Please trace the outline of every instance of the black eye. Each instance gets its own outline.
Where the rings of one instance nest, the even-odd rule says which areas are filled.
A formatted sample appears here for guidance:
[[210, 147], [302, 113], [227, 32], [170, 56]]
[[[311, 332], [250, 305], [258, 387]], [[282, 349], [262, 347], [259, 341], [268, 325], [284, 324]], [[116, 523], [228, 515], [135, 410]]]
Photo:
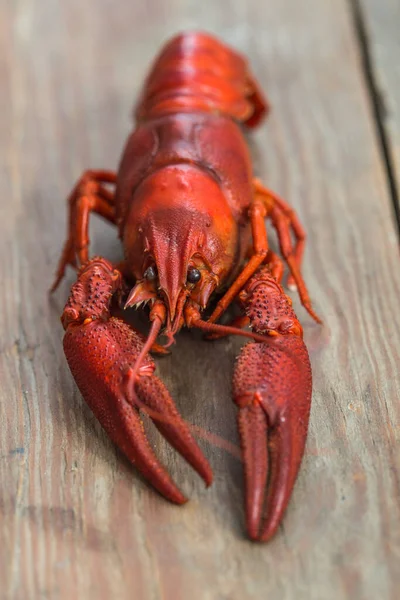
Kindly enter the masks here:
[[156, 279], [157, 275], [157, 271], [155, 265], [150, 265], [146, 270], [144, 273], [144, 278], [146, 278], [148, 280], [152, 280]]
[[201, 272], [196, 268], [192, 267], [188, 269], [187, 277], [187, 281], [190, 283], [194, 284], [198, 282], [201, 278]]

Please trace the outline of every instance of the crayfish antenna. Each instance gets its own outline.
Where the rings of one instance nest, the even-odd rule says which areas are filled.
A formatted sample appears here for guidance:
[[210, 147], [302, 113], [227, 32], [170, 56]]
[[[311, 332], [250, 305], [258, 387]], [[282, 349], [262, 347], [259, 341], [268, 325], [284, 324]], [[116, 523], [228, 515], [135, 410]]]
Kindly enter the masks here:
[[268, 344], [272, 340], [266, 335], [262, 335], [249, 331], [245, 331], [233, 326], [217, 324], [202, 320], [198, 311], [189, 306], [189, 310], [186, 311], [186, 321], [188, 326], [197, 328], [207, 333], [223, 337], [227, 335], [235, 335], [243, 337]]

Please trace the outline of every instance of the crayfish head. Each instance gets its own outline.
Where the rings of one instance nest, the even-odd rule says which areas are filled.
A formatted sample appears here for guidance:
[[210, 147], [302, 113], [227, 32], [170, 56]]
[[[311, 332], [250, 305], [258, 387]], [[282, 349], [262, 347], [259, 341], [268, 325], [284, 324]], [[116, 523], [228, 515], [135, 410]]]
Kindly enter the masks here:
[[238, 228], [220, 188], [212, 177], [195, 167], [188, 165], [174, 165], [160, 170], [144, 180], [136, 190], [131, 209], [125, 224], [123, 235], [127, 263], [131, 266], [136, 283], [129, 296], [126, 306], [137, 306], [145, 302], [154, 302], [156, 298], [161, 299], [166, 306], [166, 334], [172, 336], [184, 325], [184, 307], [188, 301], [196, 304], [200, 311], [206, 307], [213, 292], [226, 278], [234, 264], [238, 234]]
[[[166, 308], [166, 334], [171, 338], [184, 324], [184, 308], [187, 302], [192, 301], [202, 310], [207, 306], [210, 297], [219, 284], [219, 278], [201, 251], [201, 238], [198, 234], [199, 219], [192, 215], [181, 215], [181, 221], [186, 222], [187, 227], [177, 228], [175, 236], [171, 235], [171, 226], [168, 227], [169, 233], [160, 231], [168, 219], [160, 222], [157, 227], [153, 219], [153, 225], [150, 238], [151, 252], [146, 253], [140, 277], [130, 292], [125, 307], [133, 306], [138, 308], [148, 303], [152, 305], [156, 299], [163, 301]], [[170, 243], [171, 239], [175, 239], [175, 243]], [[196, 228], [192, 225], [197, 220]]]

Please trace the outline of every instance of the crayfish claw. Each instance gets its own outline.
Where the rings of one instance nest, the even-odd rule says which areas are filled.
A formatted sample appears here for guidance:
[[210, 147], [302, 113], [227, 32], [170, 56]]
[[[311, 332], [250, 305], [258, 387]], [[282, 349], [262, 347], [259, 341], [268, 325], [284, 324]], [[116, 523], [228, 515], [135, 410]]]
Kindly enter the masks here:
[[239, 408], [238, 423], [244, 466], [247, 527], [249, 535], [253, 540], [267, 541], [275, 534], [287, 506], [298, 473], [305, 447], [311, 401], [312, 385], [311, 368], [307, 349], [302, 338], [302, 329], [292, 308], [291, 302], [271, 273], [268, 267], [262, 267], [249, 281], [240, 296], [242, 306], [254, 332], [266, 336], [265, 342], [246, 344], [237, 360], [233, 381], [234, 399]]
[[247, 527], [249, 537], [254, 540], [259, 539], [259, 529], [263, 514], [264, 498], [264, 494], [266, 486], [268, 470], [267, 431], [267, 421], [265, 413], [257, 403], [253, 403], [250, 405], [239, 409], [238, 418], [238, 427], [241, 443], [243, 461], [245, 470], [246, 490], [245, 503], [246, 501]]
[[275, 534], [287, 506], [299, 469], [305, 446], [311, 401], [311, 370], [307, 350], [301, 338], [296, 336], [272, 338], [271, 344], [251, 343], [244, 347], [237, 361], [234, 378], [234, 399], [239, 408], [238, 423], [244, 466], [246, 497], [247, 528], [250, 537], [255, 540], [267, 541]]
[[210, 466], [191, 434], [188, 424], [184, 420], [179, 413], [167, 389], [160, 379], [154, 375], [149, 376], [139, 376], [136, 381], [135, 390], [133, 394], [132, 401], [140, 409], [148, 414], [157, 428], [164, 437], [181, 455], [203, 479], [207, 487], [211, 485], [213, 478], [213, 474]]
[[[64, 338], [64, 350], [71, 371], [83, 397], [110, 438], [151, 484], [164, 496], [175, 503], [182, 504], [187, 500], [156, 457], [147, 439], [138, 408], [131, 403], [127, 393], [125, 373], [130, 364], [135, 361], [135, 355], [141, 350], [142, 342], [137, 334], [126, 323], [111, 317], [108, 321], [94, 320], [84, 325], [69, 325]], [[155, 365], [148, 365], [152, 369]]]
[[181, 504], [187, 500], [155, 455], [146, 437], [140, 411], [146, 411], [160, 431], [194, 468], [209, 486], [212, 480], [212, 470], [192, 436], [188, 425], [179, 414], [164, 384], [154, 375], [155, 365], [150, 355], [146, 353], [135, 375], [134, 366], [145, 345], [141, 336], [122, 320], [110, 316], [110, 304], [113, 296], [121, 284], [121, 278], [108, 261], [97, 258], [84, 265], [79, 273], [78, 280], [73, 287], [62, 317], [62, 322], [65, 329], [64, 350], [71, 371], [83, 397], [110, 438], [153, 486], [170, 501]]
[[244, 464], [246, 499], [247, 529], [250, 537], [255, 540], [266, 541], [275, 534], [290, 498], [303, 455], [306, 438], [311, 400], [311, 370], [306, 348], [301, 338], [296, 336], [282, 337], [271, 339], [271, 344], [250, 343], [244, 347], [238, 359], [234, 377], [234, 400], [239, 407], [238, 424]]

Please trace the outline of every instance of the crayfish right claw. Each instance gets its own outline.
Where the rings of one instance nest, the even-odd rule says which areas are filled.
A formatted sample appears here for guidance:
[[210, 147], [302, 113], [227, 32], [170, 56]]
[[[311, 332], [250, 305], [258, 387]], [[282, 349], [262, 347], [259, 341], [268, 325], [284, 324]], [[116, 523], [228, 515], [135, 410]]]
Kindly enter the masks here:
[[89, 262], [80, 270], [78, 280], [73, 287], [62, 317], [63, 324], [66, 331], [64, 338], [64, 349], [70, 369], [85, 400], [111, 439], [154, 487], [170, 501], [181, 504], [187, 500], [153, 452], [145, 434], [139, 411], [146, 411], [160, 431], [202, 477], [208, 486], [212, 481], [212, 470], [192, 436], [188, 425], [179, 414], [164, 384], [154, 375], [155, 365], [150, 355], [146, 354], [135, 376], [133, 367], [144, 346], [143, 340], [129, 325], [119, 319], [110, 316], [109, 305], [113, 295], [120, 285], [121, 277], [108, 261], [97, 258]]

